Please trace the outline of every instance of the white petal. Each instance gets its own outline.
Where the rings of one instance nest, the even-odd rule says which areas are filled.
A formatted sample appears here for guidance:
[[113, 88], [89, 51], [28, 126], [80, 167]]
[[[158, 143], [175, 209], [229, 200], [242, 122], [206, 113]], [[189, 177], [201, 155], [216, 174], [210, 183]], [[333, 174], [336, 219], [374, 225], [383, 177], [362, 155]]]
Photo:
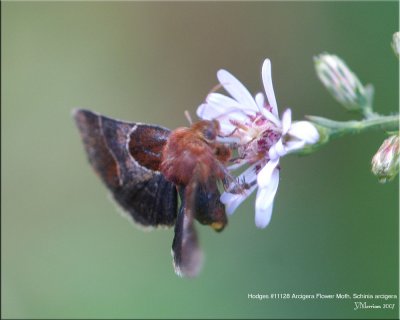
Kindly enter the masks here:
[[279, 157], [282, 157], [287, 154], [287, 151], [285, 146], [282, 141], [282, 139], [279, 139], [269, 150], [269, 157], [272, 161], [273, 160], [279, 159]]
[[[246, 183], [250, 184], [254, 183], [248, 190], [244, 190], [242, 193], [234, 194], [227, 192], [223, 193], [220, 198], [221, 202], [225, 204], [226, 208], [226, 212], [230, 215], [234, 212], [239, 205], [254, 191], [257, 186], [254, 182], [256, 181], [257, 177], [255, 170], [257, 163], [255, 163], [248, 168], [241, 174], [239, 175], [237, 180], [241, 183], [245, 182]], [[227, 188], [228, 192], [230, 188], [234, 187], [233, 182]]]
[[[214, 118], [221, 121], [221, 119], [225, 119], [228, 121], [233, 120], [237, 120], [244, 123], [249, 121], [249, 116], [251, 115], [255, 115], [255, 113], [246, 113], [243, 109], [233, 108], [229, 108], [231, 109], [226, 108], [224, 112], [217, 112], [215, 117]], [[210, 107], [215, 109], [215, 105], [209, 104]]]
[[231, 112], [236, 112], [245, 115], [245, 114], [240, 104], [235, 100], [231, 98], [218, 93], [211, 93], [206, 97], [206, 102], [199, 106], [197, 110], [197, 114], [200, 118], [209, 120], [225, 114]]
[[207, 96], [206, 103], [216, 110], [216, 112], [221, 116], [229, 116], [229, 118], [242, 121], [246, 121], [248, 116], [249, 115], [253, 116], [257, 113], [253, 109], [247, 108], [241, 105], [235, 100], [231, 98], [218, 93], [212, 93]]
[[244, 108], [253, 110], [254, 112], [258, 111], [258, 108], [252, 96], [243, 84], [231, 74], [225, 70], [219, 70], [217, 73], [218, 80], [225, 89], [226, 91], [230, 93], [232, 97], [236, 99]]
[[226, 212], [228, 215], [232, 215], [239, 205], [256, 189], [257, 185], [254, 185], [249, 189], [242, 193], [238, 194], [234, 194], [226, 192], [225, 192], [221, 195], [220, 199], [223, 204], [225, 204], [225, 208]]
[[279, 170], [275, 169], [272, 174], [271, 179], [269, 184], [263, 188], [259, 188], [257, 194], [255, 207], [256, 209], [255, 219], [255, 223], [258, 228], [265, 228], [269, 223], [271, 219], [273, 206], [274, 197], [275, 197], [279, 183]]
[[227, 167], [228, 171], [233, 171], [238, 169], [247, 164], [247, 162], [243, 160], [244, 161], [241, 161], [232, 165], [231, 165]]
[[287, 141], [285, 145], [286, 154], [296, 150], [303, 148], [305, 145], [306, 144], [304, 140], [295, 140], [293, 141]]
[[226, 113], [222, 115], [219, 110], [212, 106], [206, 103], [201, 105], [197, 108], [197, 114], [199, 118], [206, 120], [218, 119], [220, 124], [220, 130], [222, 134], [223, 135], [227, 135], [231, 133], [235, 130], [236, 127], [229, 121], [229, 118]]
[[243, 107], [238, 102], [230, 97], [224, 95], [219, 93], [210, 93], [207, 97], [206, 99], [207, 103], [208, 103], [219, 106], [222, 108], [236, 108], [240, 109]]
[[255, 99], [257, 105], [260, 112], [262, 112], [262, 109], [264, 109], [265, 99], [264, 94], [260, 92], [256, 94]]
[[229, 111], [227, 112], [221, 113], [218, 109], [211, 105], [207, 104], [203, 104], [198, 107], [196, 114], [197, 113], [198, 117], [204, 120], [211, 120], [216, 119], [220, 122], [221, 130], [222, 132], [226, 132], [228, 133], [232, 132], [235, 128], [235, 127], [230, 121], [231, 118], [235, 118], [237, 120], [242, 121], [246, 121], [247, 117], [240, 113], [241, 114], [236, 114], [230, 118], [229, 114], [230, 115]]
[[221, 122], [220, 120], [220, 134], [224, 135], [228, 135], [232, 133], [236, 128], [233, 124], [231, 124], [228, 122]]
[[238, 176], [238, 180], [241, 182], [251, 183], [257, 180], [256, 165], [257, 167], [258, 163], [255, 163], [247, 168], [243, 173]]
[[272, 112], [275, 117], [279, 117], [278, 112], [277, 104], [275, 96], [272, 82], [271, 69], [271, 63], [269, 59], [266, 59], [263, 64], [262, 69], [262, 78], [264, 86], [265, 91], [269, 105], [272, 107]]
[[228, 215], [232, 215], [239, 205], [247, 198], [247, 194], [234, 194], [226, 192], [225, 192], [221, 195], [220, 200], [225, 206], [225, 210]]
[[[251, 184], [257, 180], [257, 174], [255, 169], [258, 164], [259, 163], [254, 163], [254, 164], [250, 166], [237, 177], [237, 181], [238, 179], [239, 183], [243, 183], [244, 182], [248, 184]], [[227, 189], [230, 190], [230, 188], [234, 187], [234, 185], [232, 184], [230, 184]]]
[[280, 121], [280, 120], [273, 115], [270, 111], [265, 108], [265, 98], [263, 93], [259, 93], [255, 96], [255, 100], [259, 108], [259, 110], [264, 117], [268, 120], [269, 120], [278, 126], [281, 126]]
[[291, 109], [286, 109], [283, 114], [282, 117], [282, 135], [285, 135], [289, 130], [291, 126]]
[[197, 110], [197, 115], [204, 119], [212, 119], [221, 114], [225, 114], [229, 110], [241, 110], [240, 105], [236, 101], [229, 97], [216, 93], [212, 93], [207, 96], [206, 102], [199, 106]]
[[[219, 120], [221, 123], [221, 121], [225, 121], [230, 122], [230, 120], [234, 120], [245, 123], [249, 120], [249, 118], [247, 114], [243, 112], [243, 110], [235, 108], [228, 109], [228, 108], [222, 113], [218, 113], [220, 112], [215, 113], [215, 117], [213, 119]], [[209, 104], [210, 107], [215, 109], [214, 105]], [[211, 113], [212, 112], [208, 113], [211, 114]]]
[[317, 130], [314, 125], [307, 121], [300, 121], [298, 122], [294, 122], [291, 127], [289, 131], [289, 134], [297, 138], [305, 141], [306, 143], [311, 144], [316, 143], [319, 139], [319, 134]]
[[236, 108], [225, 108], [220, 106], [207, 103], [203, 103], [205, 104], [200, 105], [197, 110], [197, 114], [201, 119], [208, 120], [217, 119], [220, 123], [222, 133], [227, 134], [231, 133], [236, 128], [231, 122], [231, 120], [235, 120], [244, 123], [249, 120], [248, 116], [240, 109]]
[[[216, 142], [218, 142], [224, 144], [232, 145], [233, 144], [237, 145], [238, 144], [242, 141], [241, 140], [239, 137], [232, 135], [228, 135], [232, 132], [227, 132], [227, 134], [223, 134], [225, 133], [224, 130], [220, 130], [220, 132], [218, 136], [216, 138]], [[229, 166], [228, 169], [229, 171]]]
[[260, 171], [257, 176], [257, 181], [259, 188], [263, 188], [270, 184], [272, 177], [274, 171], [279, 163], [279, 158], [275, 159], [277, 160], [272, 160], [268, 161], [266, 165]]
[[206, 103], [202, 103], [197, 109], [196, 113], [199, 118], [207, 120], [213, 119], [217, 114], [218, 116], [220, 112]]

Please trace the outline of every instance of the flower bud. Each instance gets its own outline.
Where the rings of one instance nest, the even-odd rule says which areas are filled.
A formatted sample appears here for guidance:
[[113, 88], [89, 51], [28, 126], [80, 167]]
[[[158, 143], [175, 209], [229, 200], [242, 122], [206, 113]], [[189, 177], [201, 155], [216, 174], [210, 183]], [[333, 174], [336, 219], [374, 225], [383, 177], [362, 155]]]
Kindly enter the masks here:
[[325, 53], [313, 58], [317, 74], [320, 80], [336, 100], [349, 110], [360, 110], [364, 108], [370, 108], [372, 103], [372, 87], [368, 88], [363, 86], [357, 77], [340, 58], [335, 55]]
[[377, 176], [379, 180], [379, 182], [384, 183], [389, 181], [393, 179], [398, 174], [400, 161], [399, 154], [400, 154], [399, 145], [400, 140], [398, 135], [393, 135], [386, 139], [372, 159], [372, 170], [373, 174]]
[[394, 51], [398, 58], [399, 56], [400, 58], [400, 32], [397, 32], [393, 34], [392, 45], [392, 47]]

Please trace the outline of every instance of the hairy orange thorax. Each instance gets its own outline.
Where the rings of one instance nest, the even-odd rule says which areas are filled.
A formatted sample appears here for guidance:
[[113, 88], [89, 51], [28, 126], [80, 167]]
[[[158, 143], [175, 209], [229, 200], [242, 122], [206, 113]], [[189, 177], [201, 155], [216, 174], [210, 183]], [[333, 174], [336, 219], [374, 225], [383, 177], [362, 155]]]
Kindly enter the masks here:
[[170, 181], [178, 185], [187, 185], [192, 177], [196, 175], [199, 182], [202, 183], [206, 182], [209, 177], [213, 176], [218, 179], [223, 179], [225, 176], [224, 164], [228, 161], [231, 155], [231, 150], [215, 140], [220, 130], [218, 120], [209, 121], [205, 120], [194, 123], [190, 128], [183, 127], [178, 128], [171, 133], [163, 149], [162, 156], [162, 160], [160, 169], [164, 176]]

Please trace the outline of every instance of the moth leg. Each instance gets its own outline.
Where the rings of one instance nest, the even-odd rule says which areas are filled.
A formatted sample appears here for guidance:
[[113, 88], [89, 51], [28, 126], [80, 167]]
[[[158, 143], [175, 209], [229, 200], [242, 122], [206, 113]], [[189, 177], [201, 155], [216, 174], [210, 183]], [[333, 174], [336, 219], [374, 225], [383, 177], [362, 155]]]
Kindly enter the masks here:
[[199, 246], [197, 234], [194, 224], [194, 214], [193, 210], [194, 206], [194, 199], [193, 186], [194, 182], [185, 187], [178, 187], [181, 200], [181, 205], [178, 214], [175, 226], [175, 233], [172, 245], [172, 249], [173, 263], [176, 274], [180, 276], [190, 277], [194, 277], [198, 274], [202, 267], [203, 255]]

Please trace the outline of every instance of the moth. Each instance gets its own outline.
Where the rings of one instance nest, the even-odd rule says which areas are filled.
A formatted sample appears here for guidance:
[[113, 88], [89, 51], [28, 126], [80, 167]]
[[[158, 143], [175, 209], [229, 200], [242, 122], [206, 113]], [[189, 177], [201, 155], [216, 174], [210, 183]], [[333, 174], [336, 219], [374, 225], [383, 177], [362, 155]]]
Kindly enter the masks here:
[[109, 118], [88, 110], [80, 109], [74, 111], [73, 115], [81, 136], [89, 162], [117, 202], [137, 224], [147, 227], [174, 227], [174, 236], [172, 244], [173, 265], [176, 273], [181, 276], [195, 277], [202, 267], [202, 252], [200, 248], [194, 223], [194, 219], [202, 224], [211, 226], [216, 231], [222, 231], [228, 222], [224, 206], [220, 201], [220, 194], [217, 183], [221, 180], [225, 186], [231, 179], [225, 165], [231, 157], [231, 148], [218, 142], [219, 124], [217, 120], [196, 122], [189, 127], [183, 127], [172, 131], [157, 125], [126, 122]]

